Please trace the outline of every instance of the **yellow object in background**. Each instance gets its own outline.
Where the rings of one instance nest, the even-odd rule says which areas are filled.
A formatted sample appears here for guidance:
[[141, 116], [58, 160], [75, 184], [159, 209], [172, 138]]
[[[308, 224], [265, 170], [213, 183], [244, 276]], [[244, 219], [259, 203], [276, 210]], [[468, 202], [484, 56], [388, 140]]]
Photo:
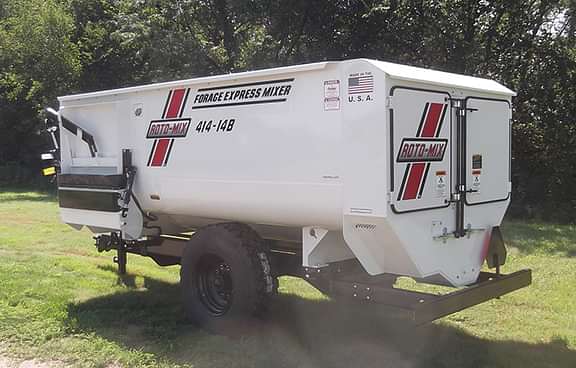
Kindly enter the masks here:
[[43, 174], [44, 176], [48, 176], [55, 175], [56, 173], [56, 168], [54, 167], [43, 168]]

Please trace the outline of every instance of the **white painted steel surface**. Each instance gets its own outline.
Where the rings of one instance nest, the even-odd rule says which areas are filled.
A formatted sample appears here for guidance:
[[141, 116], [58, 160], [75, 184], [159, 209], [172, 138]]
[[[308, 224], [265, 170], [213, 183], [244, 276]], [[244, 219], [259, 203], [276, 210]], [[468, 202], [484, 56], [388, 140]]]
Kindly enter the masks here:
[[[448, 280], [453, 285], [470, 284], [477, 279], [491, 227], [499, 225], [509, 203], [509, 145], [510, 99], [515, 93], [493, 81], [369, 60], [362, 59], [339, 62], [329, 62], [165, 83], [60, 98], [60, 114], [94, 135], [99, 157], [92, 158], [85, 142], [61, 128], [63, 173], [121, 173], [121, 149], [131, 149], [137, 172], [134, 190], [144, 209], [158, 215], [164, 231], [186, 231], [212, 222], [239, 221], [253, 225], [265, 237], [304, 243], [304, 266], [319, 267], [336, 260], [356, 257], [370, 274], [391, 273]], [[468, 196], [471, 202], [492, 198], [503, 200], [465, 207], [465, 224], [476, 230], [461, 239], [441, 235], [454, 232], [455, 210], [451, 200], [455, 170], [455, 113], [449, 98], [462, 99], [473, 96], [469, 105], [477, 110], [468, 113], [469, 122], [467, 185], [476, 177], [472, 172], [472, 155], [482, 155], [479, 193]], [[62, 218], [67, 223], [103, 226], [111, 216], [94, 211], [92, 223], [86, 213], [63, 209]], [[429, 108], [445, 111], [437, 131], [424, 134], [418, 130]], [[410, 166], [424, 168], [415, 199], [400, 192], [408, 190], [402, 178], [411, 176]], [[410, 144], [421, 152], [410, 155]], [[437, 177], [443, 176], [446, 183], [442, 188]], [[400, 148], [407, 148], [402, 158]], [[334, 244], [333, 255], [328, 244]]]

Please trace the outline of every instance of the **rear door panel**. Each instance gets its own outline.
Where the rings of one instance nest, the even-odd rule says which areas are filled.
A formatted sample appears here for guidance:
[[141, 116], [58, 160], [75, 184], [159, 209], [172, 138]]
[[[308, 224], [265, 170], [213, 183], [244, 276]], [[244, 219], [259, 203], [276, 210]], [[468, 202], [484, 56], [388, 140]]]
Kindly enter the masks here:
[[448, 93], [400, 87], [396, 87], [391, 90], [392, 101], [391, 126], [392, 147], [391, 151], [392, 203], [393, 210], [398, 213], [408, 212], [447, 207], [450, 198], [451, 166], [450, 160], [451, 144], [451, 117]]
[[467, 192], [466, 199], [466, 205], [474, 205], [508, 199], [510, 191], [510, 132], [511, 110], [508, 101], [468, 97], [466, 101], [466, 188]]

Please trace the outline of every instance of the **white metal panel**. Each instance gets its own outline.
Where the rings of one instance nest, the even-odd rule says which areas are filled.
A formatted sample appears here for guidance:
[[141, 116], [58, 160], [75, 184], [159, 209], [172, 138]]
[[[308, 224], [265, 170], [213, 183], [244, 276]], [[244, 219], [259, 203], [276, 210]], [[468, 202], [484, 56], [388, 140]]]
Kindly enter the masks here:
[[59, 102], [68, 102], [87, 99], [121, 95], [160, 89], [173, 88], [179, 87], [183, 85], [200, 85], [205, 86], [224, 82], [229, 83], [240, 83], [245, 79], [273, 77], [279, 75], [285, 74], [319, 70], [323, 69], [331, 63], [325, 62], [315, 63], [291, 66], [251, 71], [216, 76], [202, 77], [190, 79], [151, 84], [140, 86], [131, 87], [102, 91], [80, 94], [70, 95], [58, 97]]
[[70, 224], [83, 226], [84, 225], [103, 229], [103, 231], [113, 231], [121, 229], [121, 216], [120, 212], [107, 212], [86, 210], [66, 208], [60, 208], [60, 216], [63, 222]]
[[466, 134], [467, 138], [466, 147], [466, 187], [469, 192], [466, 198], [468, 204], [478, 204], [498, 200], [504, 200], [509, 197], [510, 189], [510, 139], [511, 109], [507, 100], [493, 100], [474, 98], [467, 98]]
[[400, 87], [391, 89], [391, 98], [393, 147], [391, 160], [394, 166], [393, 174], [394, 188], [392, 194], [392, 200], [395, 211], [404, 212], [443, 207], [447, 207], [450, 198], [451, 162], [451, 125], [449, 100], [450, 94], [443, 92], [433, 92]]
[[439, 71], [425, 68], [420, 68], [411, 66], [379, 61], [375, 61], [371, 60], [371, 62], [393, 78], [396, 79], [439, 86], [455, 87], [474, 91], [478, 91], [507, 96], [516, 96], [515, 92], [492, 80], [464, 75]]
[[[121, 149], [132, 149], [134, 163], [138, 169], [134, 189], [146, 210], [168, 215], [243, 221], [253, 223], [292, 226], [316, 225], [331, 229], [340, 229], [342, 217], [342, 134], [341, 109], [326, 111], [324, 81], [341, 79], [338, 65], [330, 64], [324, 67], [285, 69], [300, 71], [296, 73], [264, 75], [259, 78], [245, 78], [240, 82], [233, 78], [220, 78], [218, 83], [202, 84], [179, 84], [169, 88], [138, 90], [121, 96], [117, 103], [116, 114], [96, 115], [83, 120], [81, 112], [91, 106], [81, 100], [73, 101], [63, 100], [62, 105], [72, 120], [101, 139], [111, 136], [119, 138], [114, 150], [120, 158]], [[150, 166], [149, 161], [157, 139], [146, 138], [151, 121], [162, 120], [169, 96], [176, 89], [190, 89], [189, 96], [177, 118], [190, 120], [188, 131], [184, 137], [173, 138], [166, 160], [159, 166]], [[212, 108], [198, 102], [197, 96], [208, 93], [234, 91], [268, 86], [276, 81], [294, 78], [285, 102], [271, 103], [253, 103], [256, 99], [247, 99], [251, 104], [220, 106], [223, 102], [217, 101]], [[216, 126], [222, 120], [235, 121], [232, 131], [216, 131]], [[85, 97], [97, 106], [104, 101], [113, 101], [111, 94], [98, 97]], [[201, 122], [211, 122], [215, 125], [209, 132], [196, 130]], [[105, 129], [106, 124], [100, 124], [99, 120], [112, 122], [116, 129]]]
[[[343, 213], [353, 215], [386, 216], [388, 211], [387, 195], [388, 191], [388, 174], [389, 170], [387, 136], [386, 81], [382, 72], [366, 61], [343, 63], [342, 74], [344, 85], [342, 114], [342, 142], [340, 146], [343, 169], [344, 184]], [[350, 79], [359, 77], [372, 78], [372, 87], [368, 87], [368, 93], [358, 93], [350, 88]]]
[[125, 142], [126, 140], [119, 131], [121, 125], [117, 110], [118, 101], [103, 103], [99, 101], [95, 101], [92, 103], [79, 106], [69, 106], [61, 105], [60, 114], [65, 118], [77, 124], [80, 128], [85, 130], [93, 136], [97, 147], [97, 158], [92, 158], [88, 145], [79, 135], [75, 136], [67, 130], [61, 127], [61, 135], [67, 139], [63, 139], [62, 150], [70, 150], [72, 158], [77, 162], [73, 163], [82, 166], [88, 166], [84, 162], [100, 163], [99, 158], [108, 161], [107, 166], [120, 166], [119, 164], [117, 151], [120, 141]]
[[[357, 59], [339, 63], [370, 62], [393, 78], [422, 83], [463, 88], [508, 96], [514, 96], [515, 92], [492, 80], [422, 68], [368, 59]], [[284, 67], [237, 73], [233, 73], [226, 75], [204, 77], [145, 85], [104, 91], [64, 96], [58, 98], [60, 102], [68, 102], [90, 98], [95, 98], [107, 96], [113, 96], [156, 89], [173, 88], [183, 85], [208, 85], [212, 83], [240, 81], [244, 79], [257, 78], [264, 78], [277, 75], [309, 71], [320, 70], [332, 64], [339, 64], [334, 62], [321, 62], [316, 63]]]

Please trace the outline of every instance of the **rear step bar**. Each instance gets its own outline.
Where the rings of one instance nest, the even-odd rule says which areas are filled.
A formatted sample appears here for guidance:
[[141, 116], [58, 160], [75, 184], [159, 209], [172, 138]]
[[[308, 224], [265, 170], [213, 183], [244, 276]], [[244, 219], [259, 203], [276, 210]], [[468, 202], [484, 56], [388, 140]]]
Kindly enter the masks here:
[[419, 324], [434, 320], [484, 302], [530, 285], [532, 281], [532, 275], [531, 270], [525, 269], [506, 275], [498, 275], [494, 273], [482, 272], [478, 282], [468, 287], [436, 298], [424, 303], [414, 310], [413, 315], [413, 320]]
[[[295, 268], [290, 272], [282, 273], [294, 276], [301, 277], [327, 295], [358, 302], [377, 304], [383, 308], [392, 317], [401, 319], [417, 325], [427, 323], [473, 306], [504, 295], [530, 285], [532, 281], [532, 274], [530, 269], [521, 270], [507, 275], [499, 273], [499, 266], [496, 273], [486, 272], [481, 272], [476, 282], [463, 288], [444, 294], [437, 294], [408, 290], [394, 287], [395, 281], [401, 275], [387, 274], [372, 276], [368, 275], [356, 260], [348, 260], [334, 263], [324, 268], [304, 268], [304, 274], [298, 274]], [[286, 264], [285, 260], [279, 259], [280, 263]], [[273, 258], [287, 258], [274, 255]]]
[[427, 323], [451, 314], [530, 285], [532, 279], [531, 270], [525, 269], [507, 275], [485, 272], [481, 272], [477, 282], [465, 288], [443, 295], [438, 295], [401, 289], [369, 283], [360, 283], [342, 280], [332, 280], [332, 292], [337, 295], [352, 297], [354, 299], [368, 301], [379, 304], [389, 309], [394, 315], [407, 320], [417, 325]]

